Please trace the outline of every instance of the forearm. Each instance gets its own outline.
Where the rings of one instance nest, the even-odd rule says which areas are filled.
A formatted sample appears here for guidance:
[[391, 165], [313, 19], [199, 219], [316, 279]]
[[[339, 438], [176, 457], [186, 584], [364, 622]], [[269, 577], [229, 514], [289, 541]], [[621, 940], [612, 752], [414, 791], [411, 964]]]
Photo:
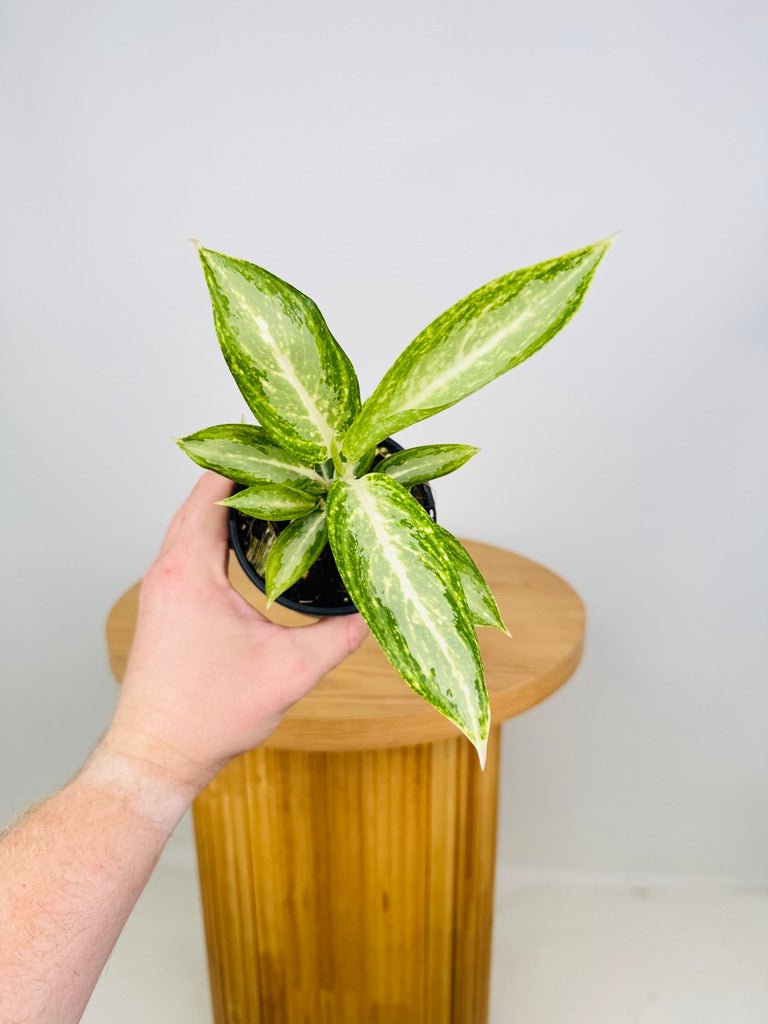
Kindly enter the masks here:
[[31, 811], [0, 840], [0, 1022], [11, 1024], [73, 1024], [79, 1020], [100, 973], [167, 840], [195, 792], [167, 784], [150, 765], [110, 750], [109, 743], [102, 743], [79, 775], [67, 787]]
[[0, 1024], [74, 1024], [79, 1020], [101, 970], [170, 833], [195, 795], [232, 757], [263, 742], [293, 703], [362, 642], [367, 632], [359, 616], [342, 616], [296, 630], [271, 624], [234, 591], [227, 579], [227, 513], [217, 502], [231, 493], [230, 481], [205, 473], [172, 524], [160, 554], [143, 580], [136, 634], [115, 717], [108, 733], [80, 775], [62, 791], [29, 813], [0, 842]]

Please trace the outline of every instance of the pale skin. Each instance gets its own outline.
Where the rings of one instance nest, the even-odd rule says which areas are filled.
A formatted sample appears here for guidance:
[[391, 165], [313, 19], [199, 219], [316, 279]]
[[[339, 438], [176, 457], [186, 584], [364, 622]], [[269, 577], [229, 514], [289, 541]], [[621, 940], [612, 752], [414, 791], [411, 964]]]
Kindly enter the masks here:
[[226, 510], [213, 504], [231, 491], [230, 481], [206, 472], [172, 522], [161, 550], [142, 583], [137, 632], [114, 718], [81, 772], [64, 788], [29, 812], [0, 839], [0, 1021], [4, 1024], [74, 1024], [79, 1021], [103, 967], [168, 838], [193, 798], [232, 757], [265, 741], [290, 706], [306, 694], [321, 677], [358, 647], [368, 633], [359, 615], [332, 617], [304, 628], [279, 627], [267, 621], [237, 594], [226, 579]]

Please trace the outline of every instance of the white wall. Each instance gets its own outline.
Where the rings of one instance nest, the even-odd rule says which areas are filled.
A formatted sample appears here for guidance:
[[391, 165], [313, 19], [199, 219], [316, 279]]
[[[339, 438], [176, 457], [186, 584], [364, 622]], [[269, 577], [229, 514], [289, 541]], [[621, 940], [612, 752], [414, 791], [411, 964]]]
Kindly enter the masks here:
[[262, 263], [316, 297], [369, 390], [397, 352], [442, 308], [492, 276], [624, 229], [577, 320], [546, 351], [460, 406], [405, 433], [404, 441], [471, 441], [484, 450], [466, 469], [437, 487], [441, 520], [459, 533], [517, 549], [557, 569], [581, 591], [591, 616], [583, 668], [559, 696], [507, 726], [502, 807], [501, 864], [568, 869], [724, 872], [743, 879], [763, 875], [768, 861], [766, 506], [766, 22], [755, 2], [563, 2], [207, 3], [172, 0], [52, 3], [9, 0], [0, 16], [2, 382], [2, 702], [0, 712], [0, 820], [66, 778], [105, 724], [113, 699], [101, 628], [109, 604], [148, 565], [169, 517], [196, 475], [169, 438], [241, 414], [240, 400], [217, 350], [201, 275], [187, 237]]

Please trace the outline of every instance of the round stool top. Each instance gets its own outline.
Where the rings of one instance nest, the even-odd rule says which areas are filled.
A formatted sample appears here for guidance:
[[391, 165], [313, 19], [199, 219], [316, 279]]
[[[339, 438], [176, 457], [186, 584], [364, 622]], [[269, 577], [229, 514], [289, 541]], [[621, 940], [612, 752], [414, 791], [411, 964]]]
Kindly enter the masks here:
[[[492, 726], [544, 700], [571, 676], [581, 657], [585, 620], [584, 608], [577, 594], [564, 580], [537, 563], [502, 549], [473, 541], [464, 541], [495, 595], [511, 638], [494, 629], [482, 628], [478, 631], [491, 705]], [[356, 750], [409, 745], [457, 737], [459, 733], [451, 723], [407, 686], [392, 668], [371, 636], [367, 638], [359, 650], [326, 676], [306, 697], [291, 708], [265, 745], [288, 750], [327, 751]], [[137, 583], [118, 600], [109, 613], [106, 630], [111, 669], [119, 681], [123, 676], [135, 628], [139, 587]], [[228, 575], [234, 587], [260, 612], [278, 623], [295, 626], [309, 625], [315, 619], [275, 604], [267, 613], [263, 594], [250, 582], [232, 556]]]

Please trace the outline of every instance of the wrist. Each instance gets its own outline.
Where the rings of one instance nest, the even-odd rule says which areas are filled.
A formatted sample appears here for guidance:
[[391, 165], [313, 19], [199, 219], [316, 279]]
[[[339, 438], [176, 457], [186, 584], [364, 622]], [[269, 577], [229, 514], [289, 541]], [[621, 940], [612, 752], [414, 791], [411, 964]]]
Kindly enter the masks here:
[[97, 746], [80, 774], [79, 779], [85, 784], [107, 788], [119, 794], [138, 815], [164, 830], [172, 830], [197, 794], [207, 783], [212, 773], [204, 773], [181, 755], [167, 749], [157, 742], [134, 732], [125, 732], [112, 726]]
[[168, 728], [168, 713], [126, 693], [125, 686], [118, 707], [107, 731], [101, 742], [106, 748], [134, 761], [159, 785], [186, 795], [191, 799], [206, 786], [227, 761], [214, 762], [202, 752], [205, 746], [205, 728], [190, 722], [185, 726], [175, 721], [175, 731]]

